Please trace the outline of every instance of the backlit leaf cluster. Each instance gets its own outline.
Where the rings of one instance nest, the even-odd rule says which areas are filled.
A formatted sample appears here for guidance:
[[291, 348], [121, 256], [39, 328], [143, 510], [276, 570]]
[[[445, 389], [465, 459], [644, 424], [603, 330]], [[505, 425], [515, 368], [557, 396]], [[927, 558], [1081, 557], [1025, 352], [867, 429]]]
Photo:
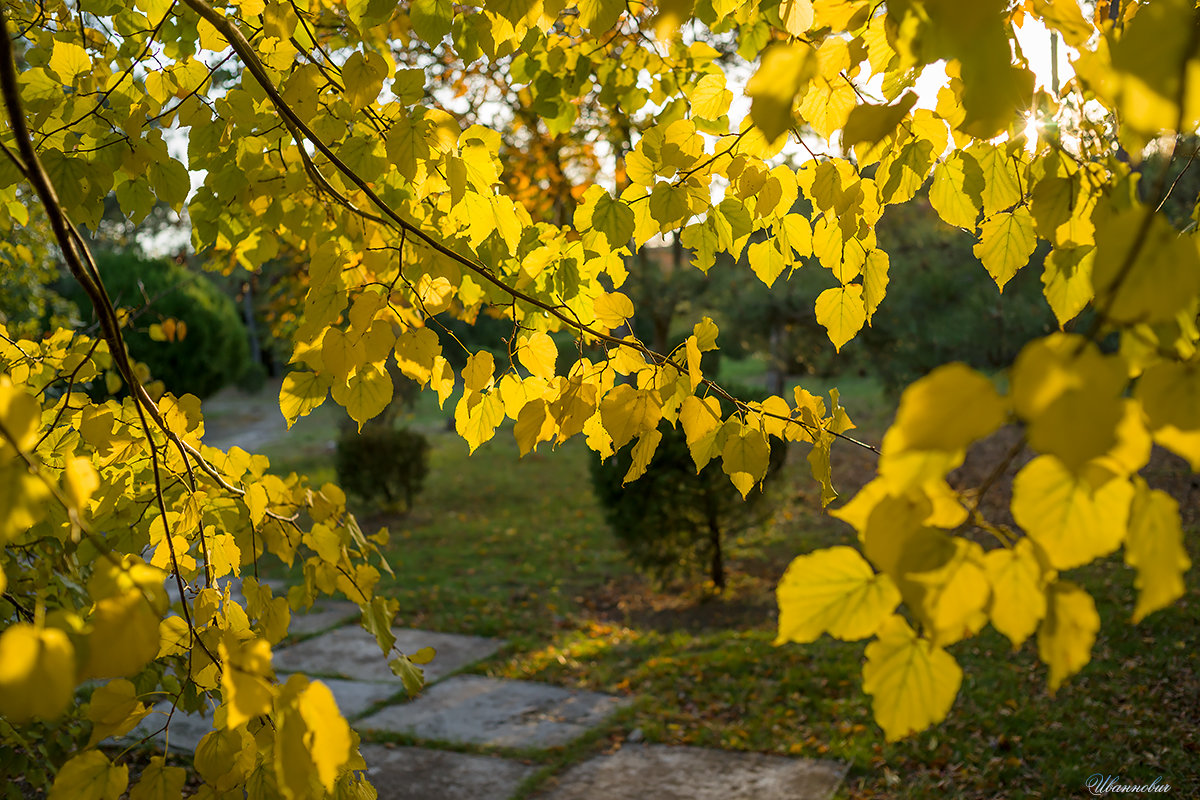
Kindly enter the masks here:
[[[799, 557], [780, 584], [780, 641], [870, 638], [863, 678], [881, 727], [894, 740], [946, 716], [963, 676], [946, 647], [993, 625], [1017, 646], [1034, 636], [1052, 690], [1087, 664], [1099, 624], [1092, 599], [1063, 573], [1120, 549], [1137, 576], [1136, 620], [1175, 601], [1188, 565], [1175, 501], [1140, 477], [1154, 442], [1200, 468], [1200, 254], [1193, 232], [1176, 230], [1156, 209], [1170, 186], [1143, 186], [1138, 164], [1195, 131], [1200, 115], [1200, 57], [1195, 9], [1183, 0], [1143, 3], [1114, 22], [1085, 18], [1075, 2], [922, 0], [622, 2], [411, 0], [39, 2], [4, 4], [14, 92], [0, 123], [0, 197], [5, 231], [27, 225], [30, 206], [46, 208], [57, 245], [76, 278], [88, 284], [87, 255], [68, 223], [95, 228], [109, 194], [135, 223], [161, 202], [189, 216], [193, 246], [216, 268], [256, 270], [275, 258], [299, 263], [289, 366], [278, 401], [289, 424], [332, 400], [362, 426], [393, 399], [393, 370], [435, 393], [472, 451], [509, 429], [523, 454], [579, 436], [601, 457], [628, 446], [644, 470], [668, 425], [682, 427], [697, 470], [716, 461], [744, 496], [765, 477], [771, 440], [795, 443], [832, 503], [831, 446], [859, 447], [836, 390], [824, 399], [802, 389], [723, 412], [700, 355], [718, 347], [719, 326], [705, 317], [666, 353], [646, 347], [625, 281], [637, 255], [676, 238], [696, 269], [747, 269], [771, 287], [798, 269], [829, 270], [832, 286], [814, 299], [814, 314], [836, 348], [848, 346], [886, 300], [891, 262], [874, 232], [889, 207], [924, 195], [942, 220], [975, 236], [981, 276], [1001, 290], [1042, 247], [1044, 296], [1064, 329], [1027, 345], [1001, 384], [962, 365], [945, 365], [910, 386], [879, 449], [878, 476], [834, 513], [855, 528], [857, 543]], [[3, 492], [0, 710], [13, 724], [64, 714], [83, 681], [100, 681], [84, 708], [99, 738], [128, 732], [161, 697], [187, 710], [215, 703], [215, 726], [194, 755], [208, 797], [245, 789], [255, 796], [318, 797], [366, 791], [355, 740], [325, 685], [296, 675], [281, 684], [270, 666], [291, 614], [321, 594], [341, 592], [363, 607], [363, 622], [389, 654], [394, 606], [376, 594], [384, 536], [365, 536], [336, 487], [270, 474], [265, 457], [207, 447], [198, 401], [142, 391], [146, 377], [122, 357], [115, 313], [97, 339], [63, 328], [38, 339], [5, 330], [0, 341]], [[553, 143], [608, 137], [615, 173], [573, 187], [553, 216], [500, 157], [512, 130], [453, 104], [484, 79], [518, 99], [523, 134]], [[984, 518], [975, 494], [946, 482], [970, 445], [1007, 424], [1019, 425], [1035, 454], [1012, 482], [1013, 529]], [[1039, 88], [1013, 31], [1033, 21], [1055, 32], [1069, 50], [1076, 75], [1056, 92]], [[54, 793], [114, 798], [128, 787], [126, 771], [95, 747], [100, 738], [61, 768]], [[464, 348], [439, 319], [447, 313], [471, 323], [485, 313], [512, 321], [507, 354]], [[265, 554], [302, 566], [304, 582], [280, 598], [253, 577]], [[131, 796], [178, 791], [179, 775], [160, 763], [145, 771]], [[942, 69], [947, 77], [935, 97], [918, 100], [920, 76]], [[392, 653], [394, 670], [418, 684], [414, 662]], [[243, 578], [244, 602], [218, 588], [229, 575]], [[96, 400], [100, 384], [132, 390], [121, 399]]]

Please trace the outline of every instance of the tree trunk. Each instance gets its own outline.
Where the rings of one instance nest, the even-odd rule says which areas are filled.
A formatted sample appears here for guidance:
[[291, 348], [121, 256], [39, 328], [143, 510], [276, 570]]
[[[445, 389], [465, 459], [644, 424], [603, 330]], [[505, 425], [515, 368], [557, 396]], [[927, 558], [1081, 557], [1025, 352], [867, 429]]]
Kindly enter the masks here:
[[711, 578], [716, 589], [721, 592], [725, 586], [725, 582], [721, 536], [721, 532], [718, 519], [711, 507], [707, 513], [710, 541], [712, 547], [711, 568]]

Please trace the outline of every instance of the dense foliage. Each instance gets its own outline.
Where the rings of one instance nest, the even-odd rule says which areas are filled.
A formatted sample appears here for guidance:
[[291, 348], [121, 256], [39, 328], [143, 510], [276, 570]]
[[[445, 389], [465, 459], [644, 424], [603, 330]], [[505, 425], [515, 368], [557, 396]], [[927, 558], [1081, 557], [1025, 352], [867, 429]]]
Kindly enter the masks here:
[[[128, 787], [127, 765], [96, 745], [131, 728], [163, 696], [184, 709], [216, 704], [216, 726], [194, 755], [205, 793], [308, 798], [367, 791], [354, 736], [324, 683], [293, 675], [282, 685], [271, 670], [271, 648], [287, 633], [288, 603], [250, 577], [264, 557], [304, 566], [292, 602], [339, 591], [357, 603], [393, 668], [415, 687], [421, 675], [389, 633], [395, 605], [377, 594], [381, 535], [364, 536], [338, 487], [271, 475], [266, 458], [206, 446], [198, 398], [144, 386], [125, 348], [123, 324], [79, 225], [96, 230], [110, 198], [135, 223], [163, 204], [189, 217], [193, 246], [216, 270], [253, 270], [283, 255], [291, 265], [290, 364], [279, 399], [289, 424], [332, 397], [360, 426], [389, 406], [395, 369], [453, 404], [456, 429], [474, 451], [509, 421], [521, 453], [579, 436], [603, 458], [630, 447], [635, 475], [648, 467], [667, 427], [681, 428], [697, 467], [718, 463], [743, 498], [765, 479], [775, 441], [804, 449], [825, 505], [836, 500], [829, 458], [834, 443], [878, 453], [878, 477], [833, 512], [856, 528], [858, 541], [798, 557], [779, 586], [779, 641], [867, 640], [862, 686], [890, 740], [933, 725], [950, 713], [963, 673], [947, 647], [990, 624], [1018, 646], [1033, 636], [1052, 691], [1087, 665], [1100, 622], [1093, 599], [1068, 572], [1120, 549], [1136, 576], [1135, 621], [1176, 601], [1188, 566], [1176, 501], [1142, 479], [1153, 442], [1200, 468], [1200, 253], [1192, 221], [1177, 229], [1176, 144], [1200, 125], [1200, 18], [1189, 0], [1096, 3], [1086, 17], [1076, 0], [761, 0], [578, 1], [320, 0], [177, 0], [0, 0], [0, 229], [6, 235], [35, 221], [98, 317], [94, 332], [59, 326], [42, 337], [0, 330], [0, 467], [6, 512], [0, 523], [0, 736], [9, 748], [38, 748], [42, 720], [86, 716], [100, 727], [55, 773], [52, 796], [116, 797]], [[802, 392], [738, 403], [704, 373], [702, 354], [718, 348], [719, 326], [706, 317], [654, 348], [623, 286], [649, 244], [670, 241], [707, 272], [722, 252], [772, 288], [807, 259], [834, 281], [813, 302], [814, 317], [838, 351], [875, 320], [895, 281], [877, 224], [926, 185], [935, 212], [973, 237], [984, 279], [1003, 291], [1043, 247], [1042, 292], [1062, 329], [1026, 344], [998, 382], [962, 363], [942, 364], [903, 390], [896, 419], [878, 447], [857, 441], [839, 400]], [[1010, 423], [1038, 455], [1016, 473], [1007, 524], [984, 513], [992, 481], [955, 491], [945, 480], [971, 444]], [[471, 350], [459, 369], [446, 353], [462, 346], [437, 315], [476, 321], [485, 310], [512, 323], [502, 347]], [[1015, 30], [1023, 25], [1058, 36], [1074, 74], [1040, 81]], [[154, 760], [130, 794], [179, 793], [183, 773]], [[110, 373], [130, 389], [124, 398], [95, 401], [80, 389]], [[229, 575], [243, 577], [244, 604], [215, 587]], [[559, 359], [564, 333], [580, 357]], [[1167, 166], [1142, 175], [1149, 154]], [[37, 261], [17, 248], [4, 258]]]

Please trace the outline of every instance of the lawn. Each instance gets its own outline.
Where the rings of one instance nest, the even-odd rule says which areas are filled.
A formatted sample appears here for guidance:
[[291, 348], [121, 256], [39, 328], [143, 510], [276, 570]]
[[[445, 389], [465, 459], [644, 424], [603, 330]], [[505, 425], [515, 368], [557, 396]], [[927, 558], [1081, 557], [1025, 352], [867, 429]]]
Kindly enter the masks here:
[[[862, 646], [823, 639], [812, 645], [774, 647], [774, 587], [792, 556], [853, 539], [851, 529], [820, 512], [800, 448], [790, 454], [779, 507], [771, 523], [756, 537], [732, 543], [730, 586], [719, 596], [703, 585], [656, 591], [627, 566], [591, 495], [586, 446], [576, 441], [520, 459], [508, 427], [471, 457], [425, 393], [411, 422], [431, 438], [431, 474], [412, 514], [400, 516], [360, 510], [364, 528], [388, 527], [392, 534], [388, 557], [396, 576], [384, 589], [402, 602], [398, 625], [504, 637], [509, 646], [472, 671], [631, 695], [635, 701], [608, 726], [572, 746], [546, 754], [515, 753], [544, 767], [523, 788], [529, 794], [563, 766], [628, 739], [839, 759], [852, 765], [838, 798], [1057, 797], [1084, 795], [1086, 778], [1095, 773], [1122, 776], [1127, 783], [1148, 783], [1161, 775], [1179, 797], [1200, 794], [1200, 658], [1195, 647], [1200, 611], [1200, 581], [1192, 570], [1185, 599], [1134, 627], [1128, 621], [1133, 602], [1132, 573], [1115, 557], [1070, 573], [1095, 596], [1103, 624], [1090, 664], [1052, 698], [1032, 640], [1014, 653], [1006, 639], [991, 631], [950, 648], [966, 672], [963, 687], [947, 722], [901, 743], [886, 744], [861, 689]], [[306, 471], [322, 480], [333, 478], [329, 448], [337, 414], [323, 411], [296, 426], [297, 437], [264, 446], [276, 469]], [[886, 402], [868, 378], [842, 382], [844, 404], [866, 425], [862, 437], [876, 442], [888, 415]], [[871, 459], [844, 450], [834, 469], [861, 481]], [[1195, 559], [1199, 548], [1193, 513], [1187, 546]]]

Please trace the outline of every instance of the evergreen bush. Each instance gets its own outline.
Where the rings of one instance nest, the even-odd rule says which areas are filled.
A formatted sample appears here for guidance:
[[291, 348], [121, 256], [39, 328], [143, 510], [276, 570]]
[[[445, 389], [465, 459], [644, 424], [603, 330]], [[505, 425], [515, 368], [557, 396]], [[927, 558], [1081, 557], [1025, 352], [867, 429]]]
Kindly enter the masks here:
[[420, 433], [404, 428], [395, 429], [380, 424], [368, 424], [360, 433], [351, 429], [343, 431], [337, 443], [335, 466], [339, 483], [343, 488], [368, 502], [377, 503], [381, 501], [388, 507], [395, 507], [401, 500], [405, 510], [411, 510], [416, 495], [421, 491], [428, 469], [428, 440]]
[[[756, 487], [743, 499], [715, 459], [697, 473], [682, 427], [662, 427], [662, 438], [644, 476], [622, 487], [622, 482], [633, 461], [630, 447], [607, 459], [590, 462], [594, 491], [612, 531], [635, 567], [661, 585], [691, 578], [704, 571], [717, 589], [725, 587], [725, 538], [759, 527], [770, 515], [775, 503], [772, 494]], [[769, 468], [762, 485], [769, 486], [778, 475], [786, 459], [786, 446], [776, 440], [771, 445]], [[740, 399], [753, 399], [763, 391], [733, 386], [731, 392]]]

